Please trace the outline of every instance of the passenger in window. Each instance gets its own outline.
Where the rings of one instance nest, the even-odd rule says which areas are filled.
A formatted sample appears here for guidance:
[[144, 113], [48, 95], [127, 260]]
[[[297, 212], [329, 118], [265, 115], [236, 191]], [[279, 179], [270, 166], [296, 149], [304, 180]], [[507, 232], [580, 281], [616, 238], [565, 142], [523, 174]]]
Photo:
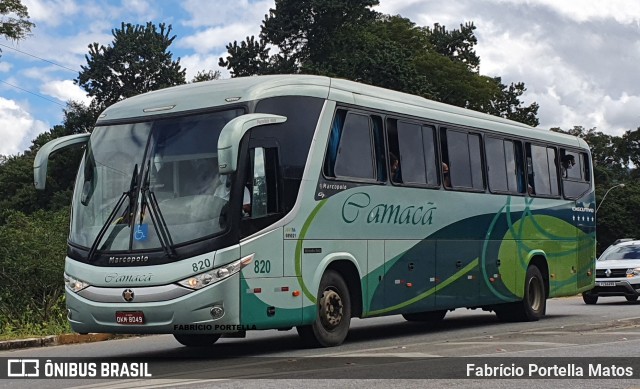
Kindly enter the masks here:
[[529, 195], [535, 195], [535, 191], [532, 185], [531, 184], [527, 184], [527, 191]]
[[[214, 195], [228, 202], [229, 201], [231, 182], [226, 174], [220, 174], [218, 177], [219, 182], [215, 190]], [[250, 191], [246, 185], [244, 188], [243, 202], [242, 211], [243, 217], [250, 217], [251, 213], [251, 200]]]
[[250, 217], [251, 215], [251, 199], [250, 192], [247, 186], [246, 185], [244, 189], [243, 204], [242, 208], [243, 216], [244, 217]]
[[400, 169], [400, 162], [397, 156], [393, 153], [389, 153], [390, 167], [390, 176], [392, 181], [395, 182], [402, 182], [401, 174]]
[[575, 160], [573, 155], [569, 154], [563, 156], [561, 161], [562, 169], [562, 177], [567, 179], [568, 175], [568, 169], [571, 169], [575, 164]]
[[451, 187], [451, 184], [449, 172], [449, 168], [447, 164], [443, 162], [442, 163], [442, 169], [444, 185], [446, 187]]

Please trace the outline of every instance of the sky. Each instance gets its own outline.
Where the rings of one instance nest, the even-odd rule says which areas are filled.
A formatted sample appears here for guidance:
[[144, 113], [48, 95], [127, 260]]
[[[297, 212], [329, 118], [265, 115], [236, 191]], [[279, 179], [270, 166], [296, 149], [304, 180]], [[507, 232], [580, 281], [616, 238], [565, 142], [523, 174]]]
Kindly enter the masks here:
[[[373, 8], [378, 12], [406, 17], [421, 26], [444, 25], [449, 29], [459, 28], [461, 23], [474, 21], [481, 75], [502, 77], [503, 83], [524, 82], [527, 90], [521, 98], [527, 105], [535, 101], [540, 105], [538, 116], [541, 130], [559, 126], [565, 130], [579, 126], [617, 136], [640, 127], [640, 83], [638, 77], [640, 58], [640, 0], [380, 0], [380, 5]], [[111, 30], [120, 26], [122, 22], [145, 25], [147, 21], [172, 25], [176, 39], [169, 49], [187, 71], [188, 81], [200, 70], [220, 70], [223, 78], [229, 78], [229, 72], [217, 66], [219, 58], [226, 55], [225, 44], [259, 34], [262, 20], [275, 3], [270, 0], [22, 0], [35, 26], [30, 36], [18, 43], [0, 39], [0, 155], [16, 155], [26, 150], [37, 135], [62, 122], [63, 110], [68, 100], [88, 102], [87, 94], [73, 82], [86, 61], [88, 46], [94, 42], [107, 46], [113, 42]]]

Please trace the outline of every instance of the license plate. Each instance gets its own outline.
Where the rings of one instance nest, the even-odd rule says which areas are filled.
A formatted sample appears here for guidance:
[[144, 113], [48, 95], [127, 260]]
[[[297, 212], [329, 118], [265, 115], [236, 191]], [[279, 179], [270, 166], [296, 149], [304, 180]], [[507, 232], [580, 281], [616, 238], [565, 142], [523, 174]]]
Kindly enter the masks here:
[[116, 314], [116, 323], [121, 324], [144, 324], [145, 322], [144, 315], [142, 311], [117, 311]]
[[597, 285], [603, 287], [609, 287], [616, 286], [616, 282], [598, 282]]

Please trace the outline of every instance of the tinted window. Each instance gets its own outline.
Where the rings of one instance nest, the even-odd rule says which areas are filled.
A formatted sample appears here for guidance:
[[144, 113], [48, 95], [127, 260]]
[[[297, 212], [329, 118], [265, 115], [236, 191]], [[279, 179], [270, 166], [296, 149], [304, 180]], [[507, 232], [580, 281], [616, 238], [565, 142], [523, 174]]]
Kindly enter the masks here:
[[446, 133], [446, 145], [447, 155], [443, 158], [443, 162], [448, 165], [448, 169], [450, 176], [451, 186], [463, 188], [484, 189], [482, 174], [483, 170], [481, 159], [480, 140], [480, 136], [475, 134], [470, 134], [448, 130]]
[[507, 178], [506, 161], [504, 141], [502, 140], [487, 137], [485, 140], [489, 186], [492, 191], [508, 191], [509, 189]]
[[561, 150], [561, 166], [562, 178], [572, 179], [577, 180], [582, 180], [581, 154], [565, 150]]
[[349, 113], [346, 117], [340, 138], [335, 163], [335, 176], [374, 179], [375, 177], [372, 142], [369, 117], [357, 114]]
[[563, 190], [565, 197], [572, 199], [578, 198], [588, 191], [590, 187], [590, 180], [589, 159], [586, 153], [561, 149], [560, 152], [560, 168]]
[[425, 165], [423, 151], [423, 135], [421, 130], [421, 126], [415, 124], [411, 124], [399, 121], [397, 124], [399, 150], [399, 160], [402, 182], [411, 183], [418, 183], [422, 184], [426, 183], [426, 178]]
[[528, 171], [530, 190], [531, 194], [547, 196], [555, 196], [559, 194], [557, 178], [556, 153], [554, 148], [535, 145], [528, 145], [527, 156]]
[[470, 166], [471, 171], [472, 183], [473, 188], [478, 189], [484, 189], [483, 176], [483, 169], [480, 140], [480, 135], [470, 134], [468, 136], [469, 144]]
[[388, 119], [387, 124], [387, 138], [389, 150], [389, 169], [391, 181], [395, 183], [415, 184], [437, 186], [438, 182], [437, 157], [435, 143], [435, 131], [433, 127], [400, 121], [395, 119]]
[[520, 142], [509, 141], [505, 141], [504, 144], [506, 168], [508, 188], [510, 192], [517, 193], [524, 193], [524, 170], [522, 162], [522, 148]]
[[423, 145], [426, 168], [426, 172], [427, 184], [432, 185], [438, 185], [438, 180], [437, 157], [435, 149], [435, 131], [433, 127], [424, 126], [422, 127], [423, 141]]
[[551, 195], [555, 196], [559, 196], [558, 177], [558, 168], [557, 163], [556, 148], [547, 148], [547, 155], [549, 172], [550, 182], [550, 187]]

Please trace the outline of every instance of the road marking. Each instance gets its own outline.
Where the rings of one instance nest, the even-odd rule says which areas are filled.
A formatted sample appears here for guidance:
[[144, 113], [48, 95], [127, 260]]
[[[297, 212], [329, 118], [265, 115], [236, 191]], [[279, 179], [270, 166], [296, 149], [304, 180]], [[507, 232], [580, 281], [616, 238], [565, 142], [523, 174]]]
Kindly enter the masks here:
[[386, 357], [416, 358], [430, 358], [443, 357], [440, 355], [432, 354], [417, 352], [399, 352], [395, 353], [391, 352], [387, 353], [378, 353], [374, 354], [357, 352], [348, 354], [340, 355], [340, 357], [367, 358]]
[[[80, 386], [69, 388], [72, 389], [129, 389], [133, 387], [137, 389], [147, 389], [163, 387], [180, 386], [213, 382], [228, 381], [228, 379], [201, 379], [203, 380], [195, 379], [146, 379], [144, 380], [127, 380]], [[143, 382], [147, 385], [142, 385]]]
[[475, 341], [463, 342], [451, 342], [443, 343], [443, 345], [461, 345], [465, 346], [474, 345], [521, 345], [557, 347], [568, 346], [574, 346], [579, 344], [571, 343], [545, 342], [531, 341], [510, 342], [502, 341], [496, 338], [496, 341], [490, 342], [479, 342]]

